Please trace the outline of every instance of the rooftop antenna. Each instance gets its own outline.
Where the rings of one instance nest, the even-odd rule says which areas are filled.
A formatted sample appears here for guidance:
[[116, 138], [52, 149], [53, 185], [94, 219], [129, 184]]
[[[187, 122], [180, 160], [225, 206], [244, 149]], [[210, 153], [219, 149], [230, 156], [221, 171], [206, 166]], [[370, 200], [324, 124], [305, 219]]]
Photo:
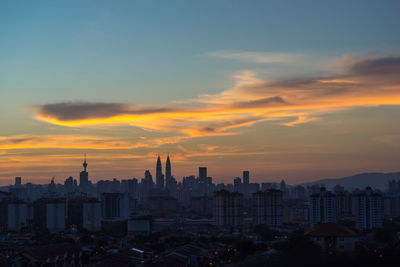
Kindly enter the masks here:
[[84, 154], [84, 164], [83, 162], [84, 171], [86, 172], [87, 165], [88, 165], [86, 161], [86, 151]]

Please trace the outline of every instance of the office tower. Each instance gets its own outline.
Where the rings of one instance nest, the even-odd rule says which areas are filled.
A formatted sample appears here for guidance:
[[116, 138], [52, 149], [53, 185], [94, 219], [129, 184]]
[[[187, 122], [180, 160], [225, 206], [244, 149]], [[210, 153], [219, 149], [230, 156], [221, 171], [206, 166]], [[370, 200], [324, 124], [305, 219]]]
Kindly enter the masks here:
[[21, 177], [15, 177], [15, 186], [21, 186]]
[[47, 229], [51, 232], [64, 230], [66, 221], [66, 206], [65, 199], [40, 199], [35, 201], [33, 206], [34, 212], [33, 216], [34, 218], [34, 224], [37, 229]]
[[243, 191], [240, 189], [242, 189], [241, 187], [242, 183], [241, 182], [241, 178], [239, 177], [235, 177], [234, 180], [234, 191], [239, 192]]
[[84, 168], [84, 170], [80, 172], [80, 179], [79, 186], [82, 191], [87, 191], [89, 186], [88, 174], [87, 169], [86, 171], [88, 165], [86, 161], [86, 155], [85, 153], [84, 163], [82, 164]]
[[74, 188], [74, 183], [73, 178], [71, 175], [70, 177], [66, 179], [64, 183], [64, 187], [67, 193], [68, 193], [72, 192]]
[[165, 181], [166, 187], [170, 195], [175, 195], [176, 193], [176, 181], [173, 176], [172, 178], [171, 168], [171, 164], [169, 154], [167, 157], [166, 164], [165, 177], [166, 177]]
[[138, 187], [139, 189], [138, 180], [135, 178], [128, 180], [128, 193], [132, 196], [136, 198], [138, 198]]
[[207, 176], [207, 167], [199, 167], [199, 180], [204, 181], [206, 180]]
[[310, 220], [311, 226], [315, 226], [319, 223], [336, 222], [336, 197], [333, 193], [326, 190], [325, 187], [321, 187], [319, 193], [311, 195], [311, 209]]
[[249, 183], [249, 171], [243, 171], [243, 183], [246, 185], [250, 184]]
[[289, 197], [289, 191], [284, 180], [282, 180], [280, 184], [280, 190], [281, 190], [283, 195], [283, 199], [288, 199]]
[[383, 198], [382, 194], [372, 191], [371, 187], [367, 187], [365, 191], [355, 194], [353, 198], [355, 202], [356, 227], [359, 229], [369, 229], [378, 228], [382, 227], [383, 219]]
[[253, 222], [255, 225], [260, 224], [266, 224], [270, 226], [278, 226], [282, 224], [283, 209], [282, 204], [282, 191], [274, 189], [270, 189], [264, 192], [260, 191], [255, 193], [254, 192], [252, 197], [253, 215]]
[[237, 192], [232, 193], [225, 190], [215, 191], [213, 197], [213, 213], [214, 221], [217, 226], [227, 226], [237, 228], [241, 227], [243, 224], [243, 195]]
[[145, 181], [146, 181], [150, 184], [153, 185], [153, 181], [151, 173], [148, 169], [147, 171], [146, 169], [144, 177]]
[[166, 162], [166, 166], [165, 175], [167, 183], [168, 183], [169, 179], [171, 179], [171, 164], [169, 155], [168, 154]]
[[162, 173], [162, 167], [160, 157], [159, 155], [157, 159], [156, 170], [156, 184], [158, 188], [164, 188], [164, 175]]

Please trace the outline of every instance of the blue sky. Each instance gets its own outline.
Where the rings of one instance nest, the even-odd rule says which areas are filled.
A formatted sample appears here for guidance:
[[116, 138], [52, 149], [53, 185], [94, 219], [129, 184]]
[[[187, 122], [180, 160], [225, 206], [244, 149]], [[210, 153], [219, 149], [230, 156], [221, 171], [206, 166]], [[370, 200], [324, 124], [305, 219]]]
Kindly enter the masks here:
[[[193, 101], [203, 95], [215, 96], [237, 85], [236, 73], [250, 70], [260, 79], [291, 79], [301, 77], [332, 75], [343, 70], [331, 66], [348, 54], [358, 59], [397, 56], [399, 51], [400, 1], [359, 1], [17, 1], [0, 1], [0, 122], [2, 126], [0, 136], [6, 137], [22, 135], [55, 134], [97, 134], [124, 137], [132, 131], [145, 136], [163, 135], [170, 136], [172, 132], [164, 133], [147, 131], [148, 125], [133, 129], [124, 127], [95, 129], [83, 127], [73, 129], [36, 120], [35, 106], [54, 103], [83, 101], [88, 102], [125, 103], [131, 105], [191, 105]], [[206, 137], [200, 141], [192, 141], [191, 146], [208, 145], [216, 141]], [[278, 62], [270, 62], [270, 56], [291, 58]], [[196, 162], [188, 162], [184, 164], [210, 163], [203, 159]], [[387, 111], [383, 116], [392, 117], [393, 111]], [[264, 127], [256, 123], [254, 130]], [[140, 154], [155, 152], [149, 150]], [[160, 147], [151, 150], [164, 150]]]

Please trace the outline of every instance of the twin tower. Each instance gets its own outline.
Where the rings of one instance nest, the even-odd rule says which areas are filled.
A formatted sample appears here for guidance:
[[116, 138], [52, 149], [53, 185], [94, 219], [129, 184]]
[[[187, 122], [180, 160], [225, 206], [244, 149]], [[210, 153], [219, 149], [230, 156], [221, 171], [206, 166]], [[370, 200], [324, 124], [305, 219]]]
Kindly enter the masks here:
[[[158, 154], [156, 169], [156, 186], [159, 188], [163, 189], [165, 186], [164, 179], [164, 175], [162, 172], [162, 166], [160, 158], [160, 157]], [[166, 184], [168, 184], [172, 177], [171, 174], [171, 165], [169, 155], [168, 156], [166, 161], [165, 176], [165, 180]]]

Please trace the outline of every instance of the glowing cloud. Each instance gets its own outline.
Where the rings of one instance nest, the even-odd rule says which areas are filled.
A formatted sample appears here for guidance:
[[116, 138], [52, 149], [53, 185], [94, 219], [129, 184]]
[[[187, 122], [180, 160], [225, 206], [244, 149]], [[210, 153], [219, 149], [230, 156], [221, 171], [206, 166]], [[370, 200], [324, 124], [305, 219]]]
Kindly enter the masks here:
[[[199, 95], [197, 108], [184, 108], [165, 106], [160, 108], [148, 106], [137, 106], [121, 103], [57, 103], [38, 106], [36, 110], [36, 117], [40, 120], [59, 125], [71, 127], [97, 125], [129, 125], [139, 127], [146, 130], [165, 131], [179, 134], [180, 138], [239, 134], [235, 129], [250, 125], [267, 120], [278, 120], [282, 125], [291, 126], [316, 120], [316, 115], [342, 109], [363, 106], [388, 105], [400, 105], [400, 57], [389, 57], [385, 58], [371, 58], [354, 60], [339, 74], [332, 74], [316, 77], [274, 80], [267, 80], [257, 77], [257, 73], [250, 71], [235, 73], [236, 84], [231, 88], [214, 95]], [[294, 117], [298, 118], [291, 122], [286, 120]]]

